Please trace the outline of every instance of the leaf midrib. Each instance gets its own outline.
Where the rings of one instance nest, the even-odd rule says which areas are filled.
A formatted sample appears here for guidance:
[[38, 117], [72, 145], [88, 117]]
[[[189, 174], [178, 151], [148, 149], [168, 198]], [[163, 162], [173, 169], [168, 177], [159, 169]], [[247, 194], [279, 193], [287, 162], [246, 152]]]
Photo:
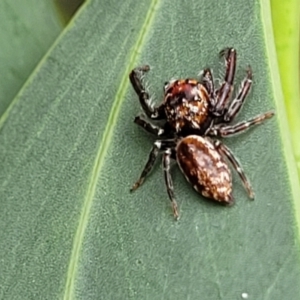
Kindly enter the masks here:
[[128, 74], [134, 68], [137, 58], [144, 43], [145, 39], [155, 15], [156, 7], [158, 4], [159, 0], [152, 0], [150, 5], [143, 25], [140, 30], [136, 43], [132, 49], [129, 58], [129, 62], [126, 67], [123, 74], [119, 88], [116, 94], [104, 133], [98, 144], [98, 150], [95, 159], [95, 163], [90, 175], [86, 195], [84, 199], [82, 209], [74, 239], [69, 264], [64, 292], [64, 299], [73, 299], [74, 286], [77, 272], [77, 268], [84, 237], [85, 230], [87, 226], [94, 196], [105, 157], [111, 141], [114, 129], [121, 106], [129, 85]]

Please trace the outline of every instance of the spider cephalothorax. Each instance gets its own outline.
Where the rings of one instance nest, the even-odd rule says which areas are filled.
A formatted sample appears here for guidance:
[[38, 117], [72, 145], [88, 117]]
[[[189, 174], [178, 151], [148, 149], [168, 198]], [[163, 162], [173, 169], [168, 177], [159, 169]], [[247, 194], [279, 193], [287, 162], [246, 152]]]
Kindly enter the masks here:
[[210, 99], [206, 87], [196, 80], [192, 79], [186, 79], [184, 80], [178, 80], [171, 82], [165, 86], [165, 90], [164, 105], [166, 117], [168, 124], [174, 132], [182, 134], [184, 132], [189, 133], [191, 129], [201, 130], [201, 129], [206, 127], [210, 122], [209, 110], [210, 108]]
[[157, 107], [152, 107], [149, 102], [150, 96], [142, 83], [143, 73], [149, 70], [149, 66], [143, 66], [135, 69], [129, 74], [132, 85], [139, 97], [140, 103], [148, 119], [155, 121], [164, 121], [163, 125], [159, 126], [148, 121], [139, 116], [135, 117], [135, 123], [141, 126], [149, 132], [159, 137], [155, 142], [150, 153], [148, 160], [140, 177], [131, 190], [135, 190], [142, 184], [146, 176], [150, 172], [159, 153], [163, 152], [163, 170], [168, 194], [172, 204], [174, 216], [178, 220], [179, 214], [174, 195], [171, 176], [169, 171], [171, 159], [175, 159], [187, 180], [193, 185], [194, 189], [204, 196], [225, 204], [233, 204], [231, 172], [224, 158], [228, 160], [241, 178], [250, 198], [254, 199], [254, 193], [249, 181], [240, 165], [229, 148], [218, 140], [214, 140], [209, 137], [227, 137], [246, 130], [251, 126], [259, 124], [275, 115], [272, 111], [261, 114], [249, 120], [232, 125], [230, 124], [239, 112], [252, 85], [252, 72], [249, 66], [245, 77], [235, 98], [231, 101], [236, 64], [236, 52], [234, 48], [226, 48], [219, 53], [225, 58], [226, 68], [224, 80], [219, 87], [215, 88], [211, 69], [205, 69], [199, 79], [189, 79], [173, 80], [165, 84], [163, 103]]

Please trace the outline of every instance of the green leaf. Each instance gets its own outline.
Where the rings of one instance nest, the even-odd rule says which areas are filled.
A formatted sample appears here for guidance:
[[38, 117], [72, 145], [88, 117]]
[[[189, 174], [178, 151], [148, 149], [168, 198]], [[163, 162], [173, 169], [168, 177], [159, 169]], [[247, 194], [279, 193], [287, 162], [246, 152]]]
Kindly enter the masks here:
[[[299, 8], [300, 6], [298, 1], [292, 0], [284, 2], [276, 0], [271, 0], [272, 12], [272, 18], [274, 29], [274, 33], [277, 56], [279, 66], [280, 76], [284, 97], [285, 109], [281, 104], [279, 109], [284, 112], [286, 111], [288, 123], [284, 122], [286, 116], [282, 116], [282, 122], [286, 143], [288, 143], [289, 135], [291, 138], [294, 158], [291, 158], [292, 154], [291, 151], [286, 152], [287, 162], [291, 164], [290, 169], [293, 170], [293, 165], [297, 165], [298, 174], [291, 173], [292, 186], [297, 187], [298, 185], [297, 180], [300, 181], [300, 142], [298, 129], [300, 126], [300, 121], [299, 114], [300, 110], [299, 91]], [[299, 224], [300, 224], [300, 209], [299, 196], [295, 198], [295, 207], [297, 212], [296, 216]], [[272, 74], [278, 74], [275, 69]], [[281, 90], [277, 92], [281, 95]], [[281, 103], [283, 102], [283, 98], [281, 98]]]
[[56, 5], [57, 5], [59, 11], [60, 11], [62, 19], [64, 20], [65, 24], [67, 24], [74, 15], [75, 13], [85, 1], [86, 0], [54, 0]]
[[[109, 1], [91, 0], [85, 4], [43, 61], [0, 121], [0, 154], [1, 160], [0, 185], [0, 254], [0, 298], [8, 299], [240, 299], [248, 295], [248, 299], [297, 299], [300, 293], [299, 240], [293, 205], [300, 193], [290, 143], [286, 138], [287, 122], [284, 113], [273, 40], [269, 6], [258, 1], [177, 1]], [[238, 52], [237, 83], [244, 78], [246, 65], [251, 64], [254, 74], [253, 90], [238, 119], [242, 120], [271, 109], [276, 109], [276, 117], [251, 131], [225, 141], [240, 160], [256, 191], [256, 201], [249, 201], [238, 177], [234, 173], [234, 196], [237, 204], [229, 209], [202, 199], [184, 179], [176, 167], [172, 171], [176, 196], [182, 217], [178, 222], [174, 221], [159, 164], [143, 186], [131, 195], [129, 189], [141, 172], [154, 139], [131, 121], [140, 111], [137, 96], [129, 85], [128, 74], [134, 66], [149, 63], [152, 71], [147, 75], [151, 90], [161, 102], [163, 83], [171, 78], [196, 76], [202, 68], [209, 66], [215, 70], [215, 75], [221, 79], [225, 67], [219, 62], [218, 51], [227, 46], [234, 46]]]
[[299, 1], [295, 0], [283, 1], [273, 0], [271, 1], [272, 7], [272, 16], [278, 61], [279, 63], [281, 79], [288, 119], [294, 154], [297, 164], [299, 180], [300, 180], [300, 137], [299, 133], [300, 123], [299, 111], [300, 113], [299, 88], [299, 7], [300, 9]]
[[1, 44], [0, 67], [1, 71], [0, 76], [0, 116], [5, 111], [39, 61], [49, 48], [61, 31], [62, 27], [59, 20], [54, 6], [52, 2], [47, 0], [2, 0], [0, 3], [0, 38]]

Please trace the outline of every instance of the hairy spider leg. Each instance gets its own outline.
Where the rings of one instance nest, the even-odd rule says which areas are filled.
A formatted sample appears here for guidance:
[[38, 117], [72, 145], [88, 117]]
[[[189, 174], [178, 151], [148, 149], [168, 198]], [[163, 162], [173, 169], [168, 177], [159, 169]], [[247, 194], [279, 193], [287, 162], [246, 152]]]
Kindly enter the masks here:
[[271, 111], [264, 113], [250, 119], [246, 121], [243, 121], [239, 123], [232, 125], [225, 126], [221, 124], [213, 126], [209, 129], [208, 134], [209, 135], [223, 137], [229, 137], [238, 133], [241, 133], [245, 131], [251, 127], [255, 125], [258, 125], [264, 122], [265, 120], [270, 118], [274, 116], [274, 111]]
[[237, 160], [234, 155], [229, 148], [219, 141], [214, 141], [214, 144], [219, 153], [226, 157], [232, 165], [238, 174], [248, 194], [251, 199], [254, 199], [254, 193], [249, 180], [245, 174], [243, 169], [240, 164]]
[[211, 106], [214, 107], [216, 103], [214, 102], [216, 101], [214, 97], [214, 84], [213, 77], [211, 69], [207, 68], [208, 69], [204, 69], [201, 75], [201, 82], [204, 86], [206, 89], [208, 93], [210, 98]]
[[173, 184], [170, 172], [170, 161], [172, 157], [172, 148], [174, 148], [176, 144], [175, 140], [157, 140], [154, 144], [150, 152], [148, 160], [145, 166], [139, 179], [133, 186], [130, 191], [134, 191], [140, 186], [141, 186], [144, 181], [146, 177], [153, 168], [155, 162], [160, 151], [164, 151], [162, 160], [165, 182], [170, 200], [172, 204], [173, 213], [176, 220], [179, 218], [178, 207], [175, 199], [174, 192]]
[[172, 150], [170, 149], [166, 149], [168, 150], [164, 151], [163, 156], [162, 163], [163, 161], [163, 169], [165, 181], [166, 186], [168, 195], [170, 200], [172, 204], [173, 214], [175, 219], [178, 220], [179, 218], [178, 208], [177, 203], [175, 199], [173, 184], [172, 178], [170, 172], [170, 163], [172, 155]]
[[154, 120], [160, 120], [165, 118], [165, 114], [163, 105], [156, 107], [152, 107], [149, 102], [150, 102], [150, 97], [143, 83], [143, 75], [151, 69], [148, 65], [143, 65], [145, 66], [138, 67], [132, 70], [129, 76], [132, 85], [139, 98], [140, 103], [143, 110], [148, 117]]
[[164, 135], [165, 131], [164, 129], [159, 126], [153, 124], [143, 119], [139, 116], [136, 116], [134, 120], [134, 123], [140, 126], [145, 130], [150, 133], [155, 135], [158, 136]]
[[226, 47], [219, 52], [219, 56], [222, 58], [223, 57], [225, 58], [226, 68], [225, 78], [225, 82], [231, 83], [232, 84], [234, 79], [236, 67], [236, 58], [237, 56], [235, 48], [231, 47]]
[[241, 109], [244, 102], [251, 88], [252, 82], [252, 71], [250, 66], [248, 66], [247, 71], [246, 69], [247, 74], [244, 80], [243, 80], [238, 93], [236, 97], [231, 103], [227, 111], [224, 116], [223, 121], [227, 123], [231, 122], [237, 115]]
[[173, 138], [172, 140], [159, 140], [155, 141], [153, 146], [149, 154], [148, 160], [139, 178], [136, 182], [132, 187], [130, 191], [134, 191], [135, 190], [140, 186], [142, 185], [146, 177], [150, 172], [153, 168], [155, 162], [159, 153], [160, 152], [166, 150], [170, 148], [174, 148], [176, 144], [176, 142]]
[[236, 63], [236, 50], [233, 48], [225, 48], [220, 52], [220, 56], [225, 58], [225, 62], [226, 66], [224, 81], [216, 92], [216, 104], [214, 110], [214, 115], [218, 116], [222, 116], [224, 112], [224, 111], [228, 105], [233, 89], [233, 84], [235, 75]]
[[153, 168], [154, 164], [156, 160], [160, 150], [161, 144], [160, 142], [155, 142], [149, 154], [148, 160], [139, 178], [135, 183], [130, 190], [131, 192], [135, 190], [142, 185], [146, 177], [150, 172]]

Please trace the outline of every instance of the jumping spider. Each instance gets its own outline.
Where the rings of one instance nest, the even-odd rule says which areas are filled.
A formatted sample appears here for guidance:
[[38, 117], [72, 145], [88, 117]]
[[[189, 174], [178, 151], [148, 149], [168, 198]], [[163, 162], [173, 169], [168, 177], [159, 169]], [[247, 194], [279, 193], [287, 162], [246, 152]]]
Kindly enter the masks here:
[[147, 65], [133, 69], [129, 76], [132, 85], [139, 98], [140, 104], [148, 119], [164, 122], [162, 126], [153, 124], [139, 116], [135, 118], [134, 122], [159, 138], [155, 141], [146, 164], [139, 179], [133, 186], [131, 191], [135, 190], [143, 183], [145, 178], [151, 170], [159, 153], [163, 153], [162, 160], [165, 182], [168, 194], [171, 201], [175, 219], [179, 218], [178, 210], [174, 195], [172, 179], [170, 173], [170, 159], [176, 160], [182, 172], [188, 181], [193, 185], [194, 189], [205, 197], [210, 198], [222, 204], [233, 204], [231, 172], [224, 158], [230, 162], [238, 174], [250, 198], [254, 200], [254, 194], [251, 185], [238, 161], [228, 147], [218, 140], [214, 140], [209, 137], [228, 137], [245, 131], [251, 126], [259, 124], [273, 116], [274, 112], [270, 111], [259, 115], [246, 121], [231, 125], [231, 123], [240, 111], [252, 84], [252, 71], [249, 65], [244, 79], [235, 98], [231, 101], [236, 65], [236, 50], [232, 48], [226, 48], [220, 52], [220, 56], [225, 58], [226, 67], [224, 80], [220, 87], [215, 88], [211, 69], [205, 69], [199, 79], [183, 79], [166, 82], [164, 88], [164, 100], [162, 104], [153, 108], [150, 103], [150, 96], [143, 83], [143, 74], [151, 69]]

